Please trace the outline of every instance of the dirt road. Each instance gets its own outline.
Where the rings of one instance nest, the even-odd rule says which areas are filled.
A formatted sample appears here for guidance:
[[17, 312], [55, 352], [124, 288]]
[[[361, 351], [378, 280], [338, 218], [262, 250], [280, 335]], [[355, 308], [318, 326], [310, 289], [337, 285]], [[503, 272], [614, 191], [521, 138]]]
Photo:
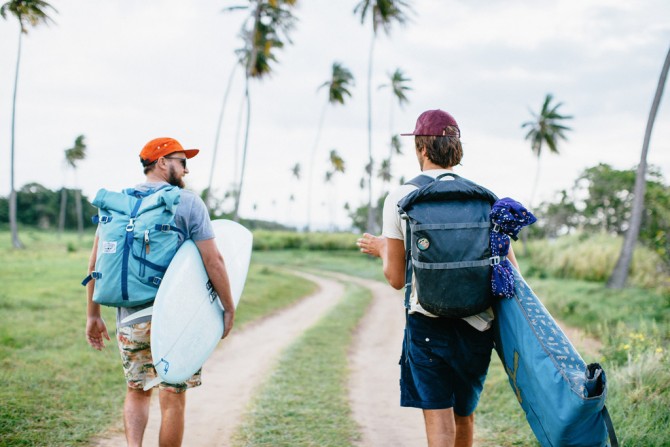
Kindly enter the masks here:
[[[271, 371], [282, 351], [338, 303], [344, 291], [341, 281], [351, 281], [370, 289], [373, 294], [373, 301], [361, 323], [350, 351], [351, 376], [350, 381], [350, 397], [354, 417], [361, 426], [362, 438], [361, 446], [407, 446], [426, 445], [420, 411], [399, 407], [398, 363], [404, 325], [400, 294], [384, 284], [336, 274], [337, 281], [324, 276], [300, 273], [304, 277], [318, 284], [320, 290], [295, 305], [236, 332], [218, 348], [203, 368], [203, 386], [188, 392], [184, 443], [185, 447], [230, 446], [230, 438], [255, 391]], [[158, 402], [154, 396], [144, 444], [152, 447], [158, 444], [158, 433], [160, 420]], [[96, 442], [97, 447], [125, 446], [123, 432], [117, 431]]]
[[[283, 350], [287, 347], [338, 303], [344, 292], [343, 282], [353, 282], [369, 289], [373, 295], [373, 300], [357, 331], [349, 353], [350, 369], [349, 394], [353, 415], [360, 426], [362, 437], [360, 447], [426, 446], [422, 415], [419, 410], [399, 407], [398, 366], [404, 327], [404, 314], [402, 308], [402, 292], [396, 291], [384, 283], [336, 274], [310, 274], [294, 272], [318, 284], [318, 291], [295, 305], [237, 331], [216, 350], [203, 369], [203, 386], [188, 392], [184, 447], [230, 446], [230, 440], [255, 391], [272, 370]], [[160, 415], [157, 399], [153, 399], [144, 445], [157, 446]], [[118, 430], [93, 444], [98, 447], [125, 446], [124, 434]], [[570, 338], [589, 351], [598, 351], [597, 341], [583, 337], [579, 332], [566, 328]]]

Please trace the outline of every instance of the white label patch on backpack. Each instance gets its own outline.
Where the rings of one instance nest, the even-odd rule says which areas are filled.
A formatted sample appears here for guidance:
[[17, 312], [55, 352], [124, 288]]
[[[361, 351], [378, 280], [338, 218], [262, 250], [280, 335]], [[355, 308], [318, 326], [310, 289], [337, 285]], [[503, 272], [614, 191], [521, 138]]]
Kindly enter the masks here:
[[105, 254], [111, 254], [116, 253], [117, 249], [117, 242], [115, 241], [103, 241], [102, 244], [102, 252]]

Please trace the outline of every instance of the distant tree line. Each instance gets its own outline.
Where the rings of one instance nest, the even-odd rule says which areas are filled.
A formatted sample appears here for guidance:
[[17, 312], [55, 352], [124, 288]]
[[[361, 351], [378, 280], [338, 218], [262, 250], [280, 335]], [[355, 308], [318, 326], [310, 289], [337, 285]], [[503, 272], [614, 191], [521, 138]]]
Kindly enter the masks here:
[[[65, 188], [58, 190], [51, 190], [38, 183], [28, 183], [16, 192], [17, 210], [17, 221], [24, 225], [35, 226], [44, 229], [58, 230], [61, 210], [62, 195], [66, 194], [70, 206], [64, 208], [64, 229], [69, 230], [76, 230], [78, 226], [77, 205], [76, 207], [79, 191], [74, 189]], [[87, 197], [82, 195], [82, 204], [83, 224], [85, 228], [94, 227], [90, 217], [97, 213], [97, 209], [91, 205]], [[0, 197], [0, 223], [9, 223], [9, 201], [7, 197]]]
[[[607, 164], [601, 164], [584, 170], [575, 181], [571, 190], [563, 190], [558, 193], [557, 200], [542, 203], [534, 212], [538, 217], [537, 224], [529, 227], [530, 236], [551, 238], [578, 231], [589, 232], [604, 232], [615, 235], [624, 235], [629, 228], [632, 214], [636, 169], [618, 170]], [[645, 204], [639, 236], [639, 241], [655, 251], [670, 265], [670, 246], [668, 240], [670, 229], [670, 187], [665, 182], [659, 169], [651, 166], [646, 174]]]

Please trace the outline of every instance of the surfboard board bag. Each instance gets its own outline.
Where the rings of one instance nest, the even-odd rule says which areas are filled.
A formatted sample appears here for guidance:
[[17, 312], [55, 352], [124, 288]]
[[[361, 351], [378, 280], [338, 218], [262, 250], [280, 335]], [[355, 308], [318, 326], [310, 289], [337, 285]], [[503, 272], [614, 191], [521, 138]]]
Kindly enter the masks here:
[[612, 447], [618, 447], [618, 442], [605, 403], [607, 392], [607, 382], [605, 372], [598, 363], [586, 364], [544, 306], [516, 270], [513, 270], [515, 293], [511, 298], [498, 299], [494, 305], [495, 319], [493, 323], [495, 349], [505, 368], [511, 386], [526, 416], [528, 423], [541, 445], [547, 447], [567, 446], [598, 447], [608, 446], [608, 434]]
[[452, 173], [446, 173], [435, 178], [421, 175], [407, 183], [418, 187], [398, 203], [398, 211], [406, 223], [406, 257], [405, 306], [409, 307], [413, 275], [418, 299], [423, 308], [435, 315], [449, 317], [465, 317], [477, 314], [492, 305], [491, 280], [492, 266], [504, 259], [499, 256], [492, 256], [489, 244], [489, 231], [491, 226], [489, 215], [492, 204], [498, 199], [493, 193], [477, 184]]
[[142, 305], [154, 300], [162, 278], [179, 245], [179, 233], [185, 237], [184, 232], [175, 225], [174, 214], [180, 199], [179, 187], [167, 186], [160, 189], [141, 192], [131, 188], [120, 193], [100, 189], [92, 203], [99, 211], [92, 221], [98, 224], [98, 243], [95, 270], [81, 282], [84, 286], [95, 278], [93, 301], [102, 305], [117, 307], [129, 307]]

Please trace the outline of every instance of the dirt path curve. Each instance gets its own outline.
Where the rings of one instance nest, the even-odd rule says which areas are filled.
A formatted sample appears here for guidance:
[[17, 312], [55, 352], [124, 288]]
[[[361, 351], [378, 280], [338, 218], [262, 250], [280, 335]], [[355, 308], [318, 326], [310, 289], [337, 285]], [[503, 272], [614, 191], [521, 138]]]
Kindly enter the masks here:
[[349, 395], [354, 419], [361, 425], [362, 439], [360, 445], [367, 447], [419, 446], [427, 444], [421, 410], [400, 407], [398, 362], [400, 357], [404, 329], [403, 292], [394, 290], [388, 285], [378, 281], [366, 280], [343, 275], [332, 275], [339, 279], [356, 283], [371, 290], [373, 297], [372, 304], [359, 325], [349, 356], [351, 372], [349, 383]]
[[[186, 427], [183, 445], [189, 447], [230, 446], [230, 437], [241, 418], [254, 392], [271, 371], [282, 351], [338, 303], [344, 292], [341, 282], [304, 273], [292, 272], [318, 284], [319, 288], [317, 292], [294, 305], [256, 323], [251, 324], [240, 331], [233, 331], [231, 337], [223, 342], [203, 367], [203, 385], [187, 393]], [[157, 396], [155, 392], [150, 411], [150, 418], [144, 438], [144, 445], [157, 446], [160, 416]], [[112, 437], [100, 440], [95, 445], [99, 447], [116, 447], [125, 445], [124, 433], [117, 433]]]

